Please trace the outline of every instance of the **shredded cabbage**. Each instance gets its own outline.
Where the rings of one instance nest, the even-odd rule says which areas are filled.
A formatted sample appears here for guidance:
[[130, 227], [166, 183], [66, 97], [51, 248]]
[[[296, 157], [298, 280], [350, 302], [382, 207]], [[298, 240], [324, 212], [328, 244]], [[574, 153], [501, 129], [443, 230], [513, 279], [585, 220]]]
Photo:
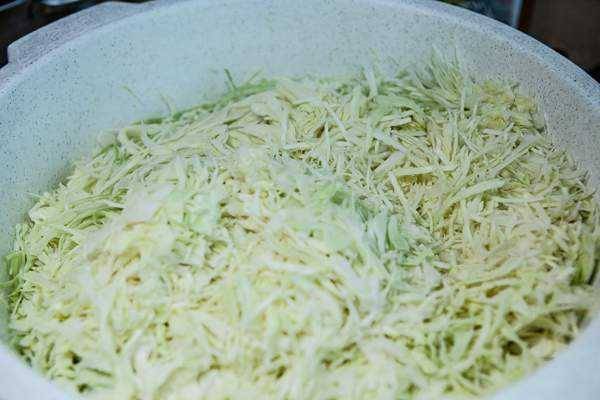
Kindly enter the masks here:
[[103, 136], [102, 145], [92, 158], [78, 163], [64, 184], [42, 196], [29, 213], [29, 221], [18, 226], [13, 254], [8, 255], [10, 324], [16, 350], [35, 368], [71, 391], [92, 399], [418, 399], [480, 397], [519, 378], [551, 358], [576, 336], [583, 320], [596, 305], [597, 292], [592, 288], [600, 243], [599, 212], [584, 175], [566, 153], [553, 147], [531, 99], [520, 94], [515, 86], [466, 78], [455, 64], [434, 58], [426, 69], [389, 78], [370, 68], [358, 77], [331, 79], [279, 79], [235, 86], [221, 99], [162, 119], [147, 120]]

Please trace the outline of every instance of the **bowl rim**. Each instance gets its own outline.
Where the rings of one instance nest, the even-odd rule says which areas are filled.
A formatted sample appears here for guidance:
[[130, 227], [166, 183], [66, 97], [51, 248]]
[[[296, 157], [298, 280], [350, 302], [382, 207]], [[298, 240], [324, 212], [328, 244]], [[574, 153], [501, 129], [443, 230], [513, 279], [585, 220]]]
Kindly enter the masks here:
[[[144, 3], [127, 3], [119, 1], [110, 1], [96, 5], [60, 19], [42, 27], [18, 39], [8, 46], [8, 63], [0, 69], [0, 96], [38, 64], [43, 63], [61, 51], [68, 45], [73, 45], [90, 33], [100, 33], [113, 27], [145, 16], [149, 13], [176, 9], [194, 3], [207, 7], [219, 5], [233, 6], [249, 2], [242, 0], [154, 0]], [[515, 50], [532, 57], [551, 72], [558, 73], [562, 81], [567, 84], [591, 105], [593, 109], [600, 109], [600, 83], [571, 61], [534, 38], [510, 26], [488, 17], [466, 9], [434, 0], [333, 0], [332, 3], [363, 4], [396, 8], [400, 8], [436, 18], [445, 18], [456, 24], [476, 31], [485, 29], [487, 35], [508, 43]], [[261, 0], [250, 0], [260, 6]]]

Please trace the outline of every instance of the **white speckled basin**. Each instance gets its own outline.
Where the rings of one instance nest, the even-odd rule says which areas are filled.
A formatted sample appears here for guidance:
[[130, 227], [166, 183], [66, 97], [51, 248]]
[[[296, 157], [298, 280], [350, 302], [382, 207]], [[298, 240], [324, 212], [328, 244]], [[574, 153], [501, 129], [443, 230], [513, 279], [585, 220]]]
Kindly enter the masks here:
[[[12, 227], [21, 220], [33, 201], [30, 195], [51, 188], [64, 173], [69, 161], [89, 149], [98, 131], [167, 112], [162, 95], [178, 108], [189, 106], [224, 90], [222, 68], [229, 68], [237, 78], [261, 68], [267, 75], [332, 74], [355, 70], [378, 54], [383, 65], [392, 68], [388, 55], [406, 66], [429, 57], [433, 45], [443, 50], [456, 48], [465, 65], [475, 76], [515, 81], [536, 98], [544, 112], [556, 142], [570, 150], [591, 175], [593, 184], [600, 184], [600, 86], [576, 66], [529, 37], [485, 17], [431, 1], [399, 0], [341, 0], [279, 1], [205, 0], [177, 1], [161, 0], [140, 5], [109, 3], [94, 7], [44, 28], [14, 43], [9, 49], [10, 63], [0, 71], [0, 254], [5, 254], [12, 241]], [[600, 398], [600, 319], [595, 318], [569, 348], [531, 376], [495, 395], [499, 399], [586, 400]], [[0, 399], [63, 399], [68, 397], [14, 356], [6, 346], [0, 345]], [[0, 324], [5, 331], [5, 309]], [[124, 86], [140, 98], [136, 101]]]

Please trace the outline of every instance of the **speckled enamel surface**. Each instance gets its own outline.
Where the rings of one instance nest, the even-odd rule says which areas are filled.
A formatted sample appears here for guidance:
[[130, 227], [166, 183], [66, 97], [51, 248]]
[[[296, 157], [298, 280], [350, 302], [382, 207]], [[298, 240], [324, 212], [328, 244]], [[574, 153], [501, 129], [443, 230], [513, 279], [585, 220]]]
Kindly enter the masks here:
[[[519, 83], [523, 90], [536, 98], [557, 144], [570, 150], [583, 167], [589, 171], [594, 185], [600, 185], [600, 86], [573, 64], [529, 37], [485, 17], [432, 1], [398, 0], [221, 1], [217, 0], [160, 1], [142, 4], [105, 3], [59, 21], [14, 43], [9, 50], [10, 63], [0, 70], [0, 255], [9, 249], [13, 227], [33, 203], [32, 195], [51, 188], [68, 172], [69, 161], [89, 151], [97, 133], [141, 118], [168, 113], [167, 102], [176, 108], [191, 106], [224, 90], [223, 68], [228, 68], [238, 80], [260, 70], [267, 75], [329, 75], [358, 70], [362, 65], [377, 62], [387, 70], [424, 61], [435, 46], [442, 52], [457, 52], [468, 70], [479, 79], [492, 78]], [[600, 397], [600, 380], [595, 378], [600, 368], [600, 322], [596, 318], [573, 345], [534, 375], [497, 395], [502, 399], [588, 399]], [[31, 371], [0, 346], [0, 399], [57, 399], [63, 397], [54, 387]]]

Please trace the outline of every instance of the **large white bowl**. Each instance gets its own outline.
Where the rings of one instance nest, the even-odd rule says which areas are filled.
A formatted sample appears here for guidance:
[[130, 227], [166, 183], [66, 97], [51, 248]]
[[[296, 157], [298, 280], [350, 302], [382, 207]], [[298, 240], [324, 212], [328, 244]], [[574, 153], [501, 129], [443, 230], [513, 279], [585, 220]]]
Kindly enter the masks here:
[[[70, 160], [89, 149], [97, 132], [153, 115], [167, 113], [164, 97], [178, 108], [187, 107], [224, 90], [222, 69], [228, 67], [237, 78], [260, 69], [267, 74], [332, 74], [355, 70], [377, 58], [384, 67], [393, 68], [390, 55], [404, 67], [429, 57], [433, 45], [445, 52], [457, 50], [468, 70], [477, 77], [515, 81], [536, 98], [546, 116], [552, 134], [559, 145], [569, 149], [590, 173], [594, 186], [600, 182], [600, 86], [576, 66], [529, 37], [485, 17], [432, 1], [392, 0], [229, 1], [205, 0], [178, 1], [161, 0], [140, 5], [106, 3], [62, 20], [15, 42], [9, 49], [10, 63], [0, 71], [0, 255], [9, 250], [14, 225], [24, 219], [24, 212], [33, 204], [31, 195], [51, 188], [65, 172]], [[569, 348], [531, 376], [496, 394], [499, 399], [583, 400], [600, 398], [600, 320], [596, 317]], [[0, 346], [0, 399], [66, 399], [54, 385], [32, 371], [5, 346]], [[0, 323], [5, 335], [5, 318]]]

